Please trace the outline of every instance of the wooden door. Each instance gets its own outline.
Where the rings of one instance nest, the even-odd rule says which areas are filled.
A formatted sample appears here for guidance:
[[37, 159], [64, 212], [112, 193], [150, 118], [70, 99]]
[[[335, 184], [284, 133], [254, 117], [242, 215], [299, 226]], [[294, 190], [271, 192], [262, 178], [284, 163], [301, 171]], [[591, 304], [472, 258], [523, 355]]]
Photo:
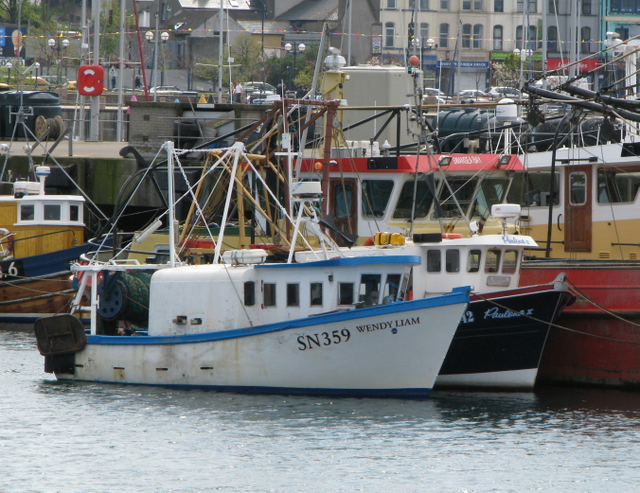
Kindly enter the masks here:
[[565, 170], [564, 202], [565, 206], [564, 234], [565, 252], [591, 252], [592, 244], [592, 166], [567, 166]]

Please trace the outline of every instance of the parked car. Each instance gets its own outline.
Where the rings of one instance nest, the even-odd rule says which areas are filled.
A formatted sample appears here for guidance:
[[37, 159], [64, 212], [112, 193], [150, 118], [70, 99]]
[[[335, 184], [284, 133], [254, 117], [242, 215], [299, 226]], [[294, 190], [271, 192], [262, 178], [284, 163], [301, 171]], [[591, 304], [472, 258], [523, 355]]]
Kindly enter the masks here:
[[51, 87], [49, 82], [42, 77], [32, 77], [24, 79], [23, 87], [27, 90], [32, 90], [34, 89], [44, 91], [48, 91]]
[[241, 83], [246, 96], [246, 101], [249, 103], [254, 103], [258, 100], [262, 100], [271, 95], [275, 95], [276, 91], [276, 88], [269, 84], [265, 82], [255, 81], [248, 81], [250, 82]]
[[476, 102], [487, 101], [491, 101], [492, 99], [490, 95], [482, 91], [478, 90], [463, 90], [458, 93], [458, 101], [472, 101]]
[[149, 93], [153, 94], [157, 93], [158, 94], [182, 94], [182, 91], [176, 86], [170, 86], [166, 85], [164, 86], [156, 86], [149, 89]]
[[486, 92], [494, 99], [508, 98], [513, 99], [517, 101], [522, 99], [522, 95], [520, 91], [516, 88], [510, 87], [498, 87], [494, 86], [489, 88]]
[[259, 99], [257, 98], [251, 102], [254, 104], [271, 104], [273, 103], [281, 100], [280, 96], [276, 94], [269, 94]]
[[49, 75], [42, 75], [38, 77], [48, 82], [51, 87], [63, 86], [68, 80], [65, 76]]
[[427, 99], [432, 97], [436, 99], [436, 102], [440, 104], [445, 104], [451, 102], [451, 97], [442, 92], [440, 89], [434, 88], [424, 88], [424, 95], [425, 103], [428, 103]]

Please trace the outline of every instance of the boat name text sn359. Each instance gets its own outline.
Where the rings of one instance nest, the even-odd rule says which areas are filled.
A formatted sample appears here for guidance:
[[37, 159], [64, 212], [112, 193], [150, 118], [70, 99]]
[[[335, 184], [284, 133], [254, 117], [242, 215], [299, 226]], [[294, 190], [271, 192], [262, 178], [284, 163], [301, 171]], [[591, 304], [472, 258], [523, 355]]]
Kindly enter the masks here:
[[[316, 347], [324, 347], [347, 342], [351, 336], [350, 330], [345, 328], [340, 330], [334, 330], [331, 332], [325, 332], [303, 335], [297, 337], [298, 349], [302, 351]], [[354, 328], [359, 332], [363, 333], [381, 330], [391, 329], [394, 334], [397, 327], [401, 327], [413, 325], [420, 323], [420, 317], [411, 318], [389, 321], [375, 323], [357, 326]]]

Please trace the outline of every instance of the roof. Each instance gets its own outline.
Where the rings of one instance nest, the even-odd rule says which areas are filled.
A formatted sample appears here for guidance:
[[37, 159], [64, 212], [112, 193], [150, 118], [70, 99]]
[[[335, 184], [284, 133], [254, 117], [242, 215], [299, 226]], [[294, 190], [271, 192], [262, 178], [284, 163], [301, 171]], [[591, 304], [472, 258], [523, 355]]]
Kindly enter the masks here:
[[338, 20], [338, 0], [305, 0], [276, 18], [279, 19], [286, 19], [292, 21], [315, 21]]
[[178, 12], [164, 23], [165, 28], [167, 28], [177, 32], [186, 31], [190, 31], [199, 28], [202, 24], [215, 15], [218, 12], [210, 9], [187, 9], [178, 11]]
[[[220, 7], [220, 0], [179, 0], [180, 4], [183, 9], [189, 9], [193, 8], [198, 9], [205, 9], [217, 11]], [[224, 3], [223, 8], [229, 10], [256, 10], [249, 4], [251, 4], [250, 0], [223, 0]]]

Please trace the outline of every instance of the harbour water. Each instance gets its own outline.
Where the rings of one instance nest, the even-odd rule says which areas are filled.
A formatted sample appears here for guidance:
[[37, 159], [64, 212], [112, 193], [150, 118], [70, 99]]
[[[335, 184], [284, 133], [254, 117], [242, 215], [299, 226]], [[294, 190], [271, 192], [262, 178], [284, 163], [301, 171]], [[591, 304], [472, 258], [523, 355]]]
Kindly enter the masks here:
[[534, 393], [490, 393], [434, 392], [429, 400], [421, 401], [245, 395], [141, 387], [57, 383], [52, 375], [46, 374], [30, 327], [4, 327], [0, 329], [0, 420], [0, 492], [356, 492], [599, 492], [638, 491], [640, 479], [640, 393], [605, 390], [548, 389]]

